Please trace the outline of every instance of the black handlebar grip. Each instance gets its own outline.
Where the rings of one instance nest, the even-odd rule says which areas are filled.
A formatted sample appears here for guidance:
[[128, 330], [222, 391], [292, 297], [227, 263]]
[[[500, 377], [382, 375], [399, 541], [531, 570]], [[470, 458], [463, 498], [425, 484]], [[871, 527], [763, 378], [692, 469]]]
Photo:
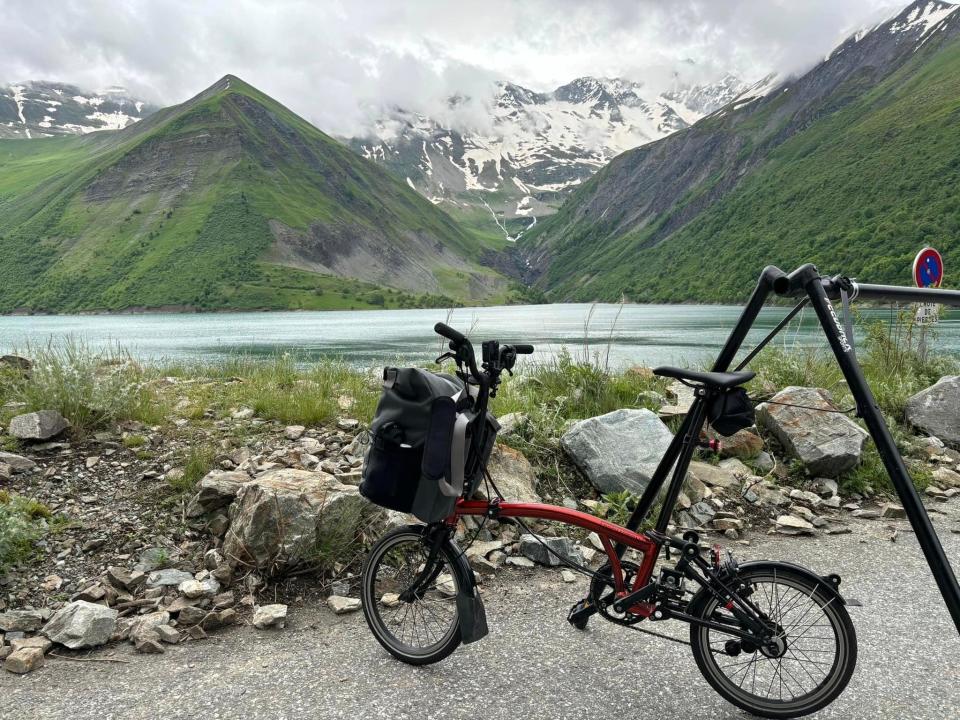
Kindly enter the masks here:
[[513, 346], [517, 354], [532, 354], [534, 351], [534, 346], [529, 344], [518, 344]]
[[434, 331], [438, 334], [458, 344], [462, 344], [466, 341], [466, 337], [464, 335], [450, 327], [444, 323], [438, 322], [434, 327]]

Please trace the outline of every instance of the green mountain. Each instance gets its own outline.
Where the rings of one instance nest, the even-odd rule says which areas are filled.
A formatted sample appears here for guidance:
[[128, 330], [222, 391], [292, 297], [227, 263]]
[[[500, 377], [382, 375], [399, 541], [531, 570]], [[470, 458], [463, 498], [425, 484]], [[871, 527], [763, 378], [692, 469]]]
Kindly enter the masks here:
[[226, 76], [198, 96], [118, 131], [105, 131], [78, 137], [0, 141], [0, 312], [111, 310], [138, 308], [316, 308], [415, 305], [506, 300], [510, 285], [501, 275], [478, 262], [489, 249], [421, 196], [262, 93], [233, 76]]
[[553, 299], [628, 299], [640, 301], [740, 301], [752, 288], [761, 267], [771, 263], [787, 269], [812, 261], [825, 273], [841, 272], [868, 282], [909, 284], [913, 255], [927, 243], [944, 252], [948, 280], [960, 261], [960, 17], [957, 6], [933, 0], [920, 0], [886, 23], [851, 37], [804, 76], [752, 89], [705, 119], [662, 140], [622, 154], [568, 199], [555, 216], [541, 223], [522, 239], [523, 272]]

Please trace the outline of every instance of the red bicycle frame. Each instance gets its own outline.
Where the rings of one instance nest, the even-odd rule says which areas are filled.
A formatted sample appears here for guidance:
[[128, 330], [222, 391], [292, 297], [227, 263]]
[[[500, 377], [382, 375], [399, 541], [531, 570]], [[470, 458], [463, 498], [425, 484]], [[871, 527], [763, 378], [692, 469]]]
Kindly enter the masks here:
[[[613, 570], [613, 578], [617, 595], [638, 590], [649, 583], [661, 546], [645, 534], [639, 533], [584, 512], [554, 505], [520, 502], [467, 500], [459, 499], [456, 505], [454, 513], [447, 521], [451, 526], [462, 516], [508, 517], [531, 518], [556, 521], [582, 528], [597, 533]], [[625, 586], [621, 564], [621, 554], [617, 551], [615, 544], [631, 548], [641, 553], [643, 558], [631, 588]], [[646, 614], [646, 608], [637, 608], [637, 614]]]

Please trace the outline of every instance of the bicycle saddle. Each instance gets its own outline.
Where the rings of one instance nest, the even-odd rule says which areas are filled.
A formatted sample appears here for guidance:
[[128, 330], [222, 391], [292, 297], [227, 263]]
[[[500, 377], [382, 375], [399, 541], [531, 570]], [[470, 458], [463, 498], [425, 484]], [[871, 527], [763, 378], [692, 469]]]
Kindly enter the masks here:
[[668, 366], [654, 368], [653, 373], [658, 376], [673, 378], [686, 383], [693, 383], [716, 389], [724, 390], [744, 384], [756, 376], [753, 371], [725, 372], [711, 372], [699, 371]]

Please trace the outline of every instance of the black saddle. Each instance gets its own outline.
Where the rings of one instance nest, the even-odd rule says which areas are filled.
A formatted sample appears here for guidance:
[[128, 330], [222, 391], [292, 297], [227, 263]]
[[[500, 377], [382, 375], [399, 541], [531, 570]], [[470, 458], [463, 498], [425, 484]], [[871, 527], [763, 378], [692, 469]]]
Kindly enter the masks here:
[[685, 383], [699, 385], [718, 390], [725, 390], [742, 385], [755, 377], [755, 373], [751, 371], [727, 372], [719, 372], [699, 371], [668, 366], [654, 368], [653, 373], [658, 376], [673, 378]]

